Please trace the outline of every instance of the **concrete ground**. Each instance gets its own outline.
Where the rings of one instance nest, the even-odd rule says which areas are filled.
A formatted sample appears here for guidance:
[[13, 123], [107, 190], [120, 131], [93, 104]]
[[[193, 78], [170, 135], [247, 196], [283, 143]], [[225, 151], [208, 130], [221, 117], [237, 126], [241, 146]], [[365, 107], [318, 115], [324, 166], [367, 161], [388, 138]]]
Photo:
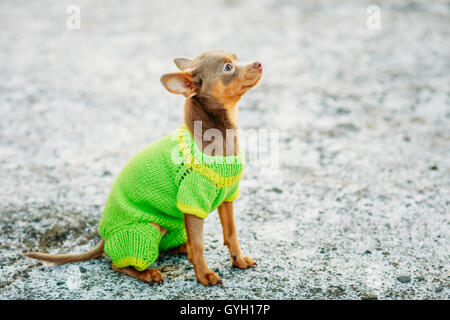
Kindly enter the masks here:
[[[450, 7], [447, 1], [295, 1], [281, 0], [225, 1], [18, 1], [0, 1], [0, 299], [370, 299], [449, 299], [450, 245], [449, 197], [450, 175]], [[259, 263], [255, 269], [241, 271], [231, 268], [227, 250], [222, 244], [218, 213], [212, 213], [206, 223], [206, 261], [223, 279], [223, 286], [206, 288], [196, 283], [193, 268], [186, 258], [161, 254], [156, 264], [167, 278], [163, 286], [151, 286], [113, 272], [108, 258], [52, 268], [20, 256], [23, 251], [82, 252], [99, 242], [97, 227], [105, 200], [116, 175], [131, 156], [143, 146], [176, 129], [182, 122], [182, 97], [169, 94], [159, 83], [160, 74], [176, 71], [171, 59], [180, 56], [192, 57], [208, 49], [226, 49], [237, 53], [242, 61], [260, 60], [264, 66], [264, 79], [239, 102], [241, 129], [273, 129], [279, 136], [279, 145], [264, 156], [279, 156], [278, 166], [270, 167], [260, 162], [249, 163], [241, 184], [241, 195], [235, 204], [239, 238], [243, 251]], [[74, 4], [81, 8], [81, 30], [67, 30], [68, 6]], [[367, 7], [374, 3], [381, 9], [380, 30], [367, 29]]]

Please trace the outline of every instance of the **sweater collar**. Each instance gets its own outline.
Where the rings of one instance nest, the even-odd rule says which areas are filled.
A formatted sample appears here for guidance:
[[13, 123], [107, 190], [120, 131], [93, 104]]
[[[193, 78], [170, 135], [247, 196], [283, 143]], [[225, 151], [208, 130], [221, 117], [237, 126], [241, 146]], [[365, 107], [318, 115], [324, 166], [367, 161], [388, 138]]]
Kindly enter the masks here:
[[182, 154], [184, 164], [193, 170], [198, 172], [213, 182], [219, 187], [224, 187], [232, 185], [236, 183], [241, 179], [243, 172], [245, 159], [242, 152], [236, 156], [210, 156], [202, 153], [198, 146], [195, 142], [191, 134], [185, 125], [183, 125], [176, 131], [176, 135], [181, 154]]

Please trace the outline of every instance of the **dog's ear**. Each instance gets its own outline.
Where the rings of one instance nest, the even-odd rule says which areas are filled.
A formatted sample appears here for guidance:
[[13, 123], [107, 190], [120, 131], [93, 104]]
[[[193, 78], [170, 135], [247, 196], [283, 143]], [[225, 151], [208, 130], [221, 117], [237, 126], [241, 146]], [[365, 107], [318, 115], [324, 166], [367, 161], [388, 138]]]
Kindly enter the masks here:
[[177, 66], [179, 70], [183, 71], [190, 67], [192, 63], [192, 60], [187, 58], [185, 58], [181, 57], [183, 58], [178, 58], [174, 59], [174, 62], [176, 66]]
[[186, 98], [190, 98], [198, 93], [198, 87], [194, 81], [194, 77], [190, 70], [182, 72], [172, 73], [162, 75], [161, 82], [166, 89], [170, 92], [177, 94], [183, 94]]

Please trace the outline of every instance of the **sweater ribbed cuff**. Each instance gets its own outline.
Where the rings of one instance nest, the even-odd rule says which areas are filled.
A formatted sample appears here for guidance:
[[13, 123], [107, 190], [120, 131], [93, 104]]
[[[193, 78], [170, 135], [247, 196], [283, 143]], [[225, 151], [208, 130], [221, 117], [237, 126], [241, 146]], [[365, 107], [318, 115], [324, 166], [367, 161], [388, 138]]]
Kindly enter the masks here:
[[180, 211], [186, 214], [189, 214], [194, 215], [202, 219], [205, 219], [208, 215], [209, 213], [199, 208], [192, 206], [179, 202], [177, 202], [177, 206]]

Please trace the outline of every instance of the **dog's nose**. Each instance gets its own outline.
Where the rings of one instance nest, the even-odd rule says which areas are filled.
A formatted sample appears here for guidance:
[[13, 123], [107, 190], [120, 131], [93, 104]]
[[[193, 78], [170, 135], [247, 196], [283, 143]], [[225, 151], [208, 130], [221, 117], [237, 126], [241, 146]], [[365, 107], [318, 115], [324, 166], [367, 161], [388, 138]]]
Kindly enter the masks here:
[[254, 62], [253, 66], [251, 66], [255, 69], [256, 69], [261, 72], [262, 70], [262, 64], [259, 62]]

